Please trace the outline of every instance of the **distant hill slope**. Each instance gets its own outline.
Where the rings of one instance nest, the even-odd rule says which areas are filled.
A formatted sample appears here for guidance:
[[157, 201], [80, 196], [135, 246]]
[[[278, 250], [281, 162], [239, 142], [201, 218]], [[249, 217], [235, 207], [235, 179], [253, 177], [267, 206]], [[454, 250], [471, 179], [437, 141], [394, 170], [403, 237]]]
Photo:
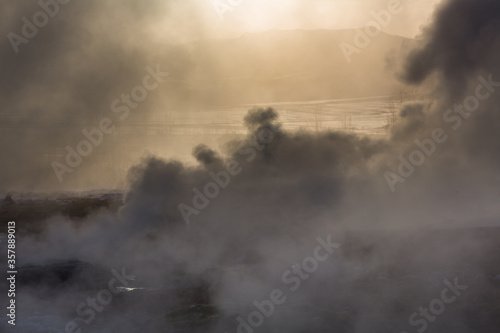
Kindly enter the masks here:
[[371, 43], [359, 53], [352, 56], [352, 63], [348, 63], [340, 47], [342, 41], [354, 45], [355, 30], [295, 30], [291, 31], [274, 31], [246, 34], [237, 39], [201, 41], [185, 45], [190, 56], [186, 62], [189, 74], [181, 79], [179, 84], [190, 97], [205, 104], [229, 104], [327, 99], [374, 96], [390, 94], [398, 84], [390, 68], [391, 59], [395, 59], [401, 54], [401, 50], [411, 44], [412, 40], [383, 33], [372, 39]]

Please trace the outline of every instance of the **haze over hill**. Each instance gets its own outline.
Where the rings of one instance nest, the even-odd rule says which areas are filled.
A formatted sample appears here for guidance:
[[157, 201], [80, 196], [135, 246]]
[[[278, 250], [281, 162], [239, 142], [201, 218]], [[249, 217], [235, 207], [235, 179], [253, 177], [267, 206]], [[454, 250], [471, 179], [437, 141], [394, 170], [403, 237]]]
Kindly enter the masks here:
[[[4, 93], [5, 105], [0, 113], [1, 123], [0, 141], [3, 149], [20, 163], [5, 166], [6, 170], [0, 174], [0, 188], [5, 192], [13, 189], [68, 188], [88, 189], [106, 187], [115, 187], [124, 182], [124, 173], [147, 151], [167, 157], [188, 156], [202, 135], [204, 142], [214, 143], [217, 138], [205, 130], [217, 124], [222, 134], [242, 132], [241, 117], [252, 105], [281, 102], [337, 99], [391, 95], [402, 87], [393, 74], [399, 56], [412, 44], [412, 40], [381, 33], [357, 54], [353, 54], [351, 64], [345, 58], [340, 46], [342, 42], [353, 44], [357, 31], [353, 30], [281, 30], [247, 34], [235, 39], [201, 39], [197, 42], [181, 44], [172, 41], [146, 46], [138, 36], [123, 35], [122, 31], [114, 31], [113, 42], [107, 38], [82, 54], [78, 45], [66, 40], [60, 41], [52, 56], [29, 58], [28, 52], [17, 58], [11, 49], [3, 55], [6, 68], [23, 73], [24, 86], [18, 86], [19, 76], [11, 75], [16, 84], [11, 93]], [[116, 129], [88, 158], [84, 159], [76, 172], [65, 179], [61, 185], [53, 170], [53, 162], [65, 163], [68, 145], [73, 148], [85, 138], [81, 131], [97, 127], [102, 119], [112, 119]], [[126, 105], [123, 98], [147, 76], [146, 66], [154, 67], [170, 76], [162, 78], [162, 83], [126, 115], [111, 105], [121, 97], [120, 110]], [[305, 115], [292, 111], [300, 123], [311, 121], [309, 113]], [[34, 51], [44, 48], [44, 44], [35, 40], [28, 46]], [[111, 55], [118, 46], [124, 56], [118, 59]], [[333, 110], [327, 115], [334, 118], [343, 115]], [[182, 135], [182, 139], [169, 137], [171, 133]], [[224, 108], [222, 117], [214, 108]], [[95, 38], [105, 38], [96, 32]], [[245, 109], [234, 112], [236, 106]], [[10, 81], [6, 72], [5, 82]]]
[[191, 68], [183, 88], [190, 91], [192, 99], [199, 99], [202, 104], [231, 104], [330, 99], [387, 95], [392, 94], [399, 85], [395, 77], [395, 61], [412, 40], [383, 33], [372, 39], [370, 43], [357, 54], [352, 54], [350, 64], [339, 46], [343, 43], [356, 45], [354, 41], [358, 30], [348, 29], [345, 30], [303, 30], [271, 31], [244, 35], [237, 39], [203, 41], [187, 44], [187, 52], [190, 56]]

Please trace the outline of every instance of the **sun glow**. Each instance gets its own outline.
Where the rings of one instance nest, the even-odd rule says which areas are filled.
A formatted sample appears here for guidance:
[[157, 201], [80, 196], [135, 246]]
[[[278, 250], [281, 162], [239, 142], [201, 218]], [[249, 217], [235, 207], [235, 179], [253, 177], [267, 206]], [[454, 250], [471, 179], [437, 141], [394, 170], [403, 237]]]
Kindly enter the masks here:
[[[348, 0], [277, 0], [273, 1], [265, 0], [242, 0], [238, 1], [218, 0], [220, 4], [225, 4], [219, 27], [222, 31], [245, 32], [256, 32], [276, 29], [280, 30], [295, 29], [341, 29], [363, 27], [372, 19], [371, 12], [387, 9], [391, 1], [385, 0]], [[400, 2], [402, 7], [406, 8], [401, 14], [391, 20], [390, 25], [384, 28], [385, 32], [412, 37], [418, 33], [423, 18], [427, 18], [434, 11], [435, 5], [441, 2], [441, 0], [422, 0], [417, 3], [413, 3], [405, 1]]]

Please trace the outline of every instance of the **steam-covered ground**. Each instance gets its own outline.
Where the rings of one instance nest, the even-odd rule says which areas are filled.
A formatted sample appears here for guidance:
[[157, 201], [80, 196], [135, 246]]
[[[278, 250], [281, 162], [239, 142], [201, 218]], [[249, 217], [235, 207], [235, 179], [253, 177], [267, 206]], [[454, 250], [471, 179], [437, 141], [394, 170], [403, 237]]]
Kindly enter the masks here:
[[[133, 332], [308, 332], [315, 331], [366, 332], [409, 331], [446, 332], [494, 332], [498, 328], [500, 275], [499, 252], [500, 229], [483, 227], [496, 224], [492, 201], [464, 198], [455, 192], [456, 200], [433, 207], [426, 198], [432, 191], [423, 192], [419, 180], [441, 176], [439, 169], [430, 169], [397, 186], [400, 195], [394, 195], [382, 173], [387, 167], [377, 156], [390, 156], [400, 143], [391, 137], [362, 137], [347, 131], [293, 131], [282, 129], [277, 111], [269, 109], [251, 109], [244, 119], [248, 136], [228, 142], [222, 153], [201, 144], [192, 151], [199, 164], [194, 167], [150, 157], [129, 172], [129, 188], [123, 192], [96, 192], [78, 195], [13, 195], [4, 199], [0, 208], [2, 215], [18, 219], [17, 253], [19, 270], [16, 287], [18, 332], [112, 331]], [[391, 129], [391, 135], [397, 137], [400, 129], [415, 120], [402, 117]], [[484, 208], [469, 211], [470, 204]], [[409, 105], [405, 112], [411, 112], [415, 106]], [[455, 186], [465, 187], [455, 178]]]
[[[208, 265], [200, 262], [196, 268], [172, 259], [160, 235], [135, 233], [128, 235], [134, 244], [130, 247], [110, 238], [107, 245], [101, 244], [103, 216], [94, 215], [99, 211], [110, 219], [118, 215], [91, 203], [96, 200], [112, 207], [122, 204], [119, 193], [95, 193], [76, 196], [66, 195], [62, 198], [19, 197], [1, 207], [1, 213], [20, 207], [35, 214], [46, 214], [48, 219], [64, 221], [40, 233], [39, 219], [25, 219], [19, 231], [19, 266], [16, 285], [18, 305], [17, 323], [15, 332], [64, 332], [68, 321], [74, 321], [85, 332], [248, 332], [237, 319], [246, 318], [257, 309], [253, 303], [268, 300], [273, 289], [282, 289], [286, 298], [255, 331], [330, 332], [410, 332], [425, 328], [425, 332], [496, 332], [500, 324], [500, 260], [499, 254], [500, 228], [439, 229], [339, 231], [333, 234], [332, 241], [341, 245], [323, 262], [318, 262], [318, 268], [310, 273], [292, 270], [303, 265], [304, 258], [312, 257], [318, 242], [311, 236], [297, 234], [292, 230], [282, 230], [276, 240], [283, 249], [262, 252], [263, 248], [272, 249], [276, 244], [263, 244], [245, 249], [234, 244]], [[63, 253], [60, 248], [71, 230], [81, 230], [77, 240], [88, 242], [75, 253]], [[96, 298], [104, 290], [110, 290], [109, 282], [121, 276], [109, 304], [96, 303], [97, 310], [87, 303], [89, 298]], [[458, 290], [451, 289], [443, 295], [450, 300], [441, 314], [438, 301], [450, 284], [459, 286]], [[214, 246], [198, 247], [199, 240], [192, 239], [193, 244], [183, 251], [204, 251], [203, 258]], [[39, 238], [52, 240], [37, 254], [32, 250]], [[327, 242], [330, 228], [325, 227], [324, 233], [315, 235]], [[432, 304], [434, 313], [414, 315]], [[176, 231], [189, 238], [192, 230]], [[4, 318], [0, 326], [9, 329]], [[46, 213], [49, 206], [58, 207]], [[101, 246], [110, 247], [104, 253]], [[134, 259], [140, 253], [146, 257]], [[67, 217], [54, 218], [53, 214]], [[286, 279], [281, 275], [290, 272]]]

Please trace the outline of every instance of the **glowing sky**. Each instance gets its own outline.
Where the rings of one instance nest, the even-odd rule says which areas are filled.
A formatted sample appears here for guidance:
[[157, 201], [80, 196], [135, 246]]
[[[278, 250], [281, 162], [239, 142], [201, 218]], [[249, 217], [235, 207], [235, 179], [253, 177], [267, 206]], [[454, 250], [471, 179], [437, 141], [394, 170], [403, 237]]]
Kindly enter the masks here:
[[[217, 33], [222, 36], [274, 29], [337, 29], [362, 27], [372, 20], [371, 12], [386, 9], [391, 1], [383, 0], [244, 0], [238, 5], [234, 6], [234, 10], [226, 12], [222, 21], [218, 16], [212, 4], [212, 0], [205, 0], [209, 16], [215, 12], [214, 21]], [[401, 0], [403, 12], [392, 18], [388, 26], [382, 29], [388, 33], [411, 37], [418, 35], [421, 26], [428, 22], [435, 7], [442, 0]], [[219, 0], [225, 2], [231, 0]]]

